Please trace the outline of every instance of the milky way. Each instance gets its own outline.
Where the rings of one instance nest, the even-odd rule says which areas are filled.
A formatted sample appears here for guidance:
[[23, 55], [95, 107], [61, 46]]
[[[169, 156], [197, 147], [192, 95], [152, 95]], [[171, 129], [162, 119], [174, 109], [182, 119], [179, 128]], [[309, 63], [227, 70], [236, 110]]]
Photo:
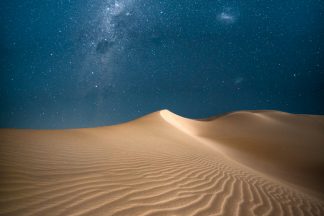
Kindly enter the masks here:
[[115, 64], [118, 58], [120, 58], [126, 46], [130, 36], [129, 34], [132, 29], [134, 21], [133, 10], [132, 5], [134, 1], [104, 1], [99, 4], [100, 6], [95, 10], [90, 12], [91, 15], [89, 20], [85, 20], [86, 32], [86, 38], [81, 45], [83, 50], [82, 57], [82, 64], [80, 64], [80, 73], [79, 80], [81, 87], [85, 87], [85, 91], [80, 90], [80, 93], [85, 94], [91, 93], [95, 88], [96, 92], [99, 89], [103, 91], [113, 87], [112, 83], [115, 74], [118, 69]]

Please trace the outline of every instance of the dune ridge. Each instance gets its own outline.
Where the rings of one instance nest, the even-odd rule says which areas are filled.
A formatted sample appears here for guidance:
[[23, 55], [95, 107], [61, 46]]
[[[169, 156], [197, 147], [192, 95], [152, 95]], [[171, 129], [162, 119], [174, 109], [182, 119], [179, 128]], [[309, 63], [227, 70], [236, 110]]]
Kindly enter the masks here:
[[202, 120], [186, 119], [167, 110], [163, 110], [124, 124], [114, 126], [84, 129], [58, 130], [26, 130], [0, 129], [0, 215], [226, 215], [324, 215], [323, 181], [324, 165], [324, 116], [297, 115], [274, 111], [241, 111]]

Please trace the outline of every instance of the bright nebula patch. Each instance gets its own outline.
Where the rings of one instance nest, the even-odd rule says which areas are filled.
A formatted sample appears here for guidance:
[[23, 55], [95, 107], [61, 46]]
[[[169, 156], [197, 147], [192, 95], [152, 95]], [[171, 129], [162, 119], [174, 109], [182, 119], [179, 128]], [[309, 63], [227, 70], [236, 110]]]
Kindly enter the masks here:
[[234, 16], [225, 12], [222, 12], [219, 17], [220, 19], [220, 20], [228, 22], [233, 22], [234, 20]]
[[236, 22], [239, 16], [239, 10], [235, 8], [225, 7], [218, 15], [218, 21], [219, 21], [225, 24], [231, 24]]

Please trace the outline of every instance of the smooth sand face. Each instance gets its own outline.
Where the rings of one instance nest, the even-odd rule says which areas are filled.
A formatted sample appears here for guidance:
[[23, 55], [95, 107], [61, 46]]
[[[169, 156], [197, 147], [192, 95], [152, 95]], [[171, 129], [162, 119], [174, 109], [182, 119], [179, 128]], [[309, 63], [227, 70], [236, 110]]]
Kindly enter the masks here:
[[276, 215], [324, 215], [324, 124], [323, 116], [297, 115], [273, 111], [242, 111], [204, 120], [193, 120], [184, 118], [168, 111], [163, 110], [128, 123], [115, 126], [90, 129], [82, 129], [54, 131], [18, 130], [0, 129], [0, 215]]

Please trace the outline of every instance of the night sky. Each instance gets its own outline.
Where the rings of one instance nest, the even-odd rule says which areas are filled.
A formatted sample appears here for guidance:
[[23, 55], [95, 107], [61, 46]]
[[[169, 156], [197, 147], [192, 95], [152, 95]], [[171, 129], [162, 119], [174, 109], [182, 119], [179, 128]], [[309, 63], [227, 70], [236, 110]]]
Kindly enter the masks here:
[[201, 118], [235, 110], [256, 109], [273, 109], [296, 113], [324, 114], [324, 0], [241, 0], [233, 1], [199, 0], [46, 0], [11, 0], [0, 2], [0, 127], [31, 128], [56, 128], [89, 127], [115, 124], [127, 121], [161, 109], [167, 109], [180, 115], [192, 118]]

